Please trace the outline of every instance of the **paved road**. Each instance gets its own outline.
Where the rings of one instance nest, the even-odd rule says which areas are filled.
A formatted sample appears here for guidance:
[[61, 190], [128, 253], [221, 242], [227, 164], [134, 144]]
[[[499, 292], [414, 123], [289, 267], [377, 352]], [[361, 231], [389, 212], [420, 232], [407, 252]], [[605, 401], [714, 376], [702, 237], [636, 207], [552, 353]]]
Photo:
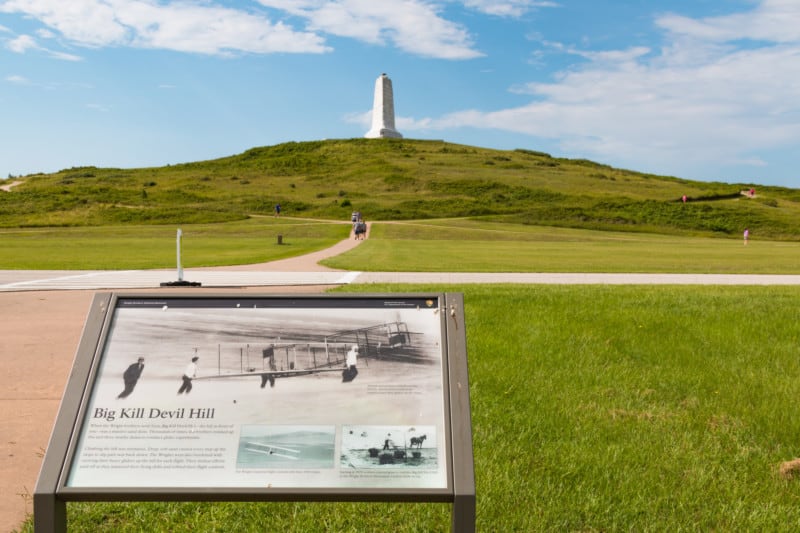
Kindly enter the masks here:
[[[189, 269], [184, 271], [183, 280], [198, 283], [207, 288], [259, 287], [282, 286], [402, 283], [466, 284], [477, 283], [560, 284], [662, 284], [685, 285], [703, 284], [710, 285], [800, 285], [800, 275], [685, 274], [575, 273], [467, 273], [355, 272], [330, 270], [305, 272], [256, 270], [248, 271], [217, 269]], [[159, 288], [162, 283], [174, 282], [178, 279], [176, 270], [78, 271], [32, 271], [0, 270], [0, 292], [16, 291], [142, 289]]]

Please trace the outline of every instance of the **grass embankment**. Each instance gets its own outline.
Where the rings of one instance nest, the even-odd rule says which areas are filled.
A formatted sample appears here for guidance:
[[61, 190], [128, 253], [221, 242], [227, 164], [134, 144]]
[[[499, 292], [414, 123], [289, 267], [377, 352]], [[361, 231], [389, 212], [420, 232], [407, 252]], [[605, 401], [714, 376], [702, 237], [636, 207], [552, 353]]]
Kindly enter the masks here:
[[[800, 288], [703, 287], [501, 286], [369, 286], [349, 286], [345, 292], [461, 291], [465, 293], [479, 531], [792, 531], [800, 520], [800, 479], [788, 479], [779, 474], [780, 463], [800, 456], [800, 419], [794, 415], [800, 391], [800, 359], [796, 358], [800, 329], [795, 310], [800, 306]], [[190, 503], [69, 503], [70, 531], [169, 531], [174, 532], [247, 531], [391, 531], [449, 531], [450, 506], [438, 504]]]
[[400, 139], [351, 139], [293, 143], [251, 149], [233, 157], [154, 168], [130, 169], [83, 167], [24, 177], [22, 184], [0, 194], [0, 227], [26, 227], [220, 223], [271, 214], [276, 203], [282, 204], [285, 215], [347, 220], [352, 210], [359, 210], [370, 220], [404, 220], [461, 217], [484, 217], [508, 223], [673, 234], [739, 236], [747, 225], [759, 237], [777, 240], [800, 240], [800, 190], [759, 186], [755, 198], [739, 194], [752, 185], [699, 182], [618, 169], [584, 160], [570, 160], [528, 150], [493, 150], [443, 142]]

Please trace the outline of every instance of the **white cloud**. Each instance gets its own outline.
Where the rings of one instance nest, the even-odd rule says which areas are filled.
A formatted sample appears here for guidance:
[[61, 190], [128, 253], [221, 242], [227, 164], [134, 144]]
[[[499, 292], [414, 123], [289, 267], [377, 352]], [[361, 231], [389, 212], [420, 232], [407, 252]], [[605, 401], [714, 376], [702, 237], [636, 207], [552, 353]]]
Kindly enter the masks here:
[[441, 6], [433, 3], [420, 0], [377, 1], [373, 0], [306, 0], [297, 2], [285, 0], [258, 0], [262, 5], [286, 11], [292, 15], [306, 19], [310, 30], [337, 36], [355, 39], [372, 44], [383, 45], [390, 43], [402, 50], [419, 56], [448, 59], [469, 59], [484, 55], [474, 48], [470, 35], [464, 27], [440, 16]]
[[6, 76], [5, 80], [11, 83], [13, 83], [23, 85], [31, 84], [29, 80], [23, 76], [17, 75], [8, 75], [10, 76]]
[[726, 42], [741, 39], [761, 40], [774, 43], [789, 42], [797, 43], [800, 38], [800, 3], [795, 0], [763, 0], [752, 12], [738, 13], [726, 16], [710, 17], [697, 20], [674, 14], [664, 15], [656, 21], [659, 26], [680, 36], [689, 37], [711, 42]]
[[[71, 44], [88, 47], [129, 46], [218, 55], [241, 53], [324, 53], [332, 50], [325, 42], [323, 35], [343, 37], [383, 46], [393, 46], [414, 55], [447, 59], [468, 59], [483, 56], [475, 47], [467, 29], [441, 15], [447, 0], [436, 2], [425, 0], [257, 0], [263, 6], [306, 22], [305, 30], [297, 30], [284, 21], [273, 22], [262, 12], [224, 7], [222, 0], [199, 0], [169, 1], [143, 0], [0, 0], [0, 13], [19, 13], [38, 20], [44, 24], [51, 37], [59, 34]], [[468, 7], [507, 16], [552, 3], [547, 1], [505, 0], [499, 3], [471, 0]]]
[[34, 38], [28, 35], [21, 35], [7, 42], [7, 48], [13, 52], [23, 54], [29, 50], [40, 51], [57, 59], [72, 61], [81, 61], [80, 57], [75, 55], [51, 50], [40, 46]]
[[50, 50], [48, 49], [43, 49], [47, 54], [56, 59], [68, 61], [82, 61], [83, 59], [82, 57], [72, 54]]
[[[431, 119], [426, 119], [418, 120], [411, 117], [403, 116], [395, 116], [395, 123], [396, 127], [401, 133], [406, 130], [420, 130], [427, 129], [430, 125]], [[366, 111], [350, 113], [343, 117], [344, 122], [357, 125], [363, 128], [365, 134], [372, 125], [372, 109]]]
[[[660, 27], [669, 29], [666, 46], [656, 51], [639, 48], [601, 52], [571, 50], [587, 60], [559, 73], [551, 83], [531, 83], [515, 91], [529, 93], [534, 99], [525, 106], [495, 111], [466, 110], [435, 119], [426, 119], [407, 125], [404, 129], [494, 128], [558, 141], [565, 152], [659, 168], [675, 168], [679, 164], [712, 162], [763, 165], [759, 152], [794, 146], [800, 143], [800, 32], [800, 3], [793, 1], [766, 0], [751, 12], [694, 21], [669, 15], [655, 20]], [[766, 40], [773, 27], [775, 37]], [[749, 37], [759, 42], [741, 42]]]
[[262, 15], [214, 5], [207, 2], [180, 2], [162, 3], [150, 0], [7, 0], [0, 3], [0, 12], [19, 13], [35, 18], [74, 44], [91, 47], [112, 46], [116, 45], [166, 49], [207, 54], [295, 52], [300, 53], [322, 53], [330, 50], [321, 37], [311, 32], [297, 31], [281, 23], [274, 23]]
[[550, 1], [534, 0], [464, 0], [464, 5], [469, 8], [488, 14], [497, 16], [518, 17], [533, 9], [545, 7], [557, 7], [558, 3]]
[[[355, 112], [347, 114], [342, 118], [347, 123], [359, 125], [364, 128], [365, 132], [370, 128], [372, 120], [372, 109], [362, 112]], [[399, 125], [397, 125], [397, 118], [396, 120], [396, 125], [399, 129]]]
[[35, 40], [31, 36], [27, 35], [21, 35], [9, 41], [7, 45], [8, 49], [16, 53], [24, 53], [30, 49], [37, 49], [39, 48]]

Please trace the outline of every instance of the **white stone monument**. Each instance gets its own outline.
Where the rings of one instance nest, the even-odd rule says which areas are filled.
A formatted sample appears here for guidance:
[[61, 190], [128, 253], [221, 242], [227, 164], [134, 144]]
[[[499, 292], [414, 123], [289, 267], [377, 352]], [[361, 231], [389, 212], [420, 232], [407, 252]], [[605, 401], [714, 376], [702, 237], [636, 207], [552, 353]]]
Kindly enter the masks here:
[[376, 79], [375, 85], [374, 98], [371, 129], [365, 134], [365, 138], [402, 138], [402, 136], [395, 128], [395, 120], [393, 94], [392, 83], [389, 77], [384, 73]]

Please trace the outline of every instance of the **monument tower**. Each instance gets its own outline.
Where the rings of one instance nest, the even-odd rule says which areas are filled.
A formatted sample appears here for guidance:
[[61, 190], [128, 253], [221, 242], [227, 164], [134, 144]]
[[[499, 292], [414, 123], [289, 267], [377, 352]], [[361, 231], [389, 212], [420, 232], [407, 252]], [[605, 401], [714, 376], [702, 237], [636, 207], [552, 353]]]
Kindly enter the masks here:
[[389, 77], [384, 73], [377, 78], [375, 84], [374, 99], [372, 117], [372, 124], [371, 128], [365, 135], [366, 138], [402, 138], [402, 136], [395, 128], [395, 119], [392, 83]]

